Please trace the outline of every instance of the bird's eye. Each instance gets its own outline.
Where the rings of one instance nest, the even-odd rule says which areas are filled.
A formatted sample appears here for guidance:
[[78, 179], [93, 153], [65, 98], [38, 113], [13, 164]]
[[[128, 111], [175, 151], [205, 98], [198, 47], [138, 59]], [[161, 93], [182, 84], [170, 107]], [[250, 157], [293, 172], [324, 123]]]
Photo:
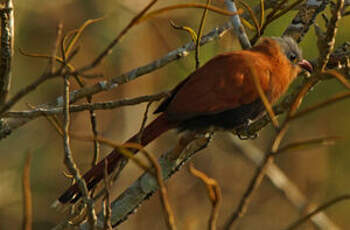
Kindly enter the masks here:
[[296, 55], [294, 53], [290, 53], [289, 58], [289, 59], [292, 63], [296, 63], [297, 59], [296, 61]]

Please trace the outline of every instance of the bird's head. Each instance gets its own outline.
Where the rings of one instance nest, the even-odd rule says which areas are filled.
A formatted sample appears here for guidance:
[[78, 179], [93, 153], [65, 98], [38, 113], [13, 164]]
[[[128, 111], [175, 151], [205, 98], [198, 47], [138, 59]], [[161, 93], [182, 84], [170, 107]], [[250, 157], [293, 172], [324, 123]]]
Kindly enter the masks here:
[[297, 65], [301, 67], [303, 69], [311, 73], [313, 70], [313, 68], [310, 62], [302, 58], [302, 52], [298, 45], [294, 39], [288, 36], [283, 36], [285, 37], [272, 37], [273, 40], [277, 41], [277, 42], [286, 56], [292, 64], [293, 65]]

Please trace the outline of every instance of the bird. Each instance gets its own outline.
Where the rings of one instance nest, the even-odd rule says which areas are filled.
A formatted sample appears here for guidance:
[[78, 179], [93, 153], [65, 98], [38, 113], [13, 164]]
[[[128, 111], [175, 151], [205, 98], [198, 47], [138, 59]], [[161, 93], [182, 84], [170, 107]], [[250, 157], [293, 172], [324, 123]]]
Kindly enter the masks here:
[[[261, 38], [258, 44], [247, 50], [232, 51], [220, 54], [214, 57], [202, 66], [193, 72], [170, 92], [170, 96], [163, 100], [154, 113], [160, 115], [143, 129], [142, 136], [135, 135], [128, 139], [125, 143], [138, 143], [145, 146], [167, 131], [176, 128], [180, 131], [196, 131], [208, 129], [213, 127], [218, 129], [231, 130], [245, 126], [265, 112], [264, 105], [256, 88], [253, 77], [253, 68], [261, 86], [270, 103], [274, 104], [286, 91], [291, 83], [302, 70], [312, 72], [313, 68], [310, 62], [302, 58], [302, 52], [298, 45], [291, 37], [269, 37]], [[115, 149], [96, 165], [91, 168], [83, 177], [89, 190], [93, 188], [104, 178], [106, 166], [109, 174], [117, 167], [123, 156]], [[72, 184], [58, 199], [55, 203], [63, 205], [76, 202], [82, 196], [78, 184]], [[130, 150], [135, 154], [139, 150]]]

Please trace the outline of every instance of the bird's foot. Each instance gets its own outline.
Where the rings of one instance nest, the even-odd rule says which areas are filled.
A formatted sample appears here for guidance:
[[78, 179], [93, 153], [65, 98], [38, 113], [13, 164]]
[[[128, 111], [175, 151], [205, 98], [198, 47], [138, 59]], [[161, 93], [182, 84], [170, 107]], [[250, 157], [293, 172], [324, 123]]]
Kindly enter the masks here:
[[249, 126], [250, 122], [247, 122], [237, 129], [236, 130], [236, 135], [240, 138], [238, 139], [245, 140], [249, 140], [256, 139], [258, 137], [258, 133], [256, 132], [252, 133], [250, 129], [249, 131]]
[[237, 135], [240, 140], [252, 140], [257, 138], [258, 136], [258, 134], [257, 133], [251, 134], [245, 135], [247, 134], [242, 134], [239, 132], [237, 132]]

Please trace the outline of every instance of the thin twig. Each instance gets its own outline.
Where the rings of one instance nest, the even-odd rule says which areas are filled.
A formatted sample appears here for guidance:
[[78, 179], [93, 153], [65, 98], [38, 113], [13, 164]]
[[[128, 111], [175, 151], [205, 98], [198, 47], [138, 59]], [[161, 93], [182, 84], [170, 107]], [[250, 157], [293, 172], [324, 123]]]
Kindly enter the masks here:
[[330, 0], [323, 0], [321, 1], [306, 1], [299, 9], [299, 11], [285, 31], [284, 30], [283, 36], [289, 36], [291, 37], [298, 42], [300, 42], [306, 33], [314, 23], [317, 15], [323, 11], [328, 4]]
[[[254, 68], [250, 68], [250, 71], [252, 71], [253, 78], [255, 87], [257, 91], [259, 96], [262, 101], [267, 112], [270, 117], [275, 128], [277, 129], [279, 126], [277, 118], [275, 115], [271, 105], [266, 96], [261, 86], [261, 84], [258, 78], [257, 79], [257, 74]], [[249, 49], [251, 46], [250, 42], [238, 15], [234, 16], [232, 16], [231, 19], [232, 23], [233, 23], [236, 34], [239, 38], [241, 45], [243, 49]], [[231, 0], [225, 0], [226, 4], [229, 10], [236, 12], [237, 10], [235, 3]]]
[[[27, 52], [20, 48], [18, 50], [20, 54], [29, 57], [37, 58], [48, 59], [50, 63], [51, 60], [52, 62], [55, 61], [61, 64], [63, 64], [63, 59], [60, 57], [56, 55], [57, 56], [52, 56], [45, 54], [35, 53], [31, 53]], [[74, 66], [72, 64], [68, 63], [66, 63], [66, 67], [72, 72], [76, 71], [75, 70]]]
[[242, 217], [246, 212], [248, 206], [251, 200], [253, 195], [261, 183], [265, 175], [265, 173], [270, 164], [274, 162], [274, 156], [279, 149], [280, 144], [287, 131], [289, 127], [289, 123], [290, 119], [296, 112], [302, 101], [302, 100], [312, 87], [318, 82], [318, 78], [314, 77], [307, 81], [303, 87], [299, 90], [297, 95], [293, 101], [288, 111], [287, 116], [274, 138], [269, 146], [262, 163], [256, 170], [254, 175], [250, 181], [248, 186], [241, 199], [238, 206], [228, 220], [225, 225], [225, 229], [230, 229], [233, 225], [238, 223], [238, 219]]
[[[116, 87], [120, 84], [133, 80], [145, 74], [153, 71], [164, 66], [169, 63], [180, 58], [184, 57], [188, 55], [190, 51], [194, 49], [194, 42], [186, 43], [183, 47], [173, 50], [161, 58], [154, 61], [146, 65], [137, 68], [133, 70], [119, 76], [115, 77], [108, 81], [101, 81], [91, 87], [87, 87], [83, 89], [77, 90], [72, 91], [70, 95], [71, 103], [76, 101], [89, 95], [97, 94], [97, 93], [110, 90]], [[15, 119], [10, 118], [8, 119], [3, 119], [0, 124], [0, 139], [10, 135], [12, 131], [24, 125], [32, 120], [27, 118]], [[225, 33], [232, 28], [232, 23], [225, 23], [224, 25], [217, 27], [210, 32], [206, 35], [202, 37], [201, 41], [201, 45], [202, 45], [221, 37]], [[51, 105], [57, 105], [62, 106], [63, 97], [58, 97], [55, 102], [39, 106], [37, 107], [46, 108]], [[265, 1], [265, 10], [270, 8], [275, 5], [275, 1]], [[262, 118], [261, 126], [265, 126], [268, 122], [266, 118]], [[247, 18], [249, 14], [243, 13], [242, 17]], [[256, 6], [253, 11], [259, 10]], [[308, 13], [305, 15], [309, 15]]]
[[44, 73], [36, 80], [29, 85], [20, 90], [10, 99], [2, 106], [0, 108], [0, 115], [7, 111], [11, 108], [21, 99], [28, 94], [33, 91], [40, 85], [46, 81], [62, 75], [62, 68], [61, 68], [54, 73]]
[[175, 29], [178, 30], [182, 30], [189, 33], [191, 36], [192, 41], [195, 42], [197, 41], [197, 35], [196, 33], [191, 27], [187, 26], [179, 25], [175, 24], [172, 20], [169, 20], [170, 25]]
[[[87, 205], [88, 213], [88, 221], [91, 229], [95, 228], [97, 218], [95, 213], [93, 200], [90, 198], [86, 183], [83, 179], [76, 164], [75, 163], [72, 154], [70, 146], [70, 139], [69, 132], [70, 122], [69, 99], [69, 92], [70, 84], [68, 75], [64, 75], [64, 81], [63, 104], [63, 131], [64, 153], [64, 162], [71, 175], [73, 176], [79, 187], [83, 196], [83, 202]], [[62, 49], [62, 57], [65, 63], [65, 56], [63, 48]]]
[[331, 98], [319, 103], [306, 108], [301, 110], [292, 117], [289, 119], [292, 120], [299, 118], [317, 110], [327, 106], [341, 101], [350, 97], [350, 92], [344, 92], [346, 93], [341, 93]]
[[[72, 91], [70, 96], [71, 104], [81, 98], [114, 88], [120, 84], [136, 79], [138, 77], [162, 67], [172, 61], [176, 60], [180, 58], [188, 55], [188, 51], [192, 50], [196, 47], [193, 42], [185, 44], [182, 48], [179, 48], [172, 51], [163, 57], [148, 64], [135, 69], [129, 72], [113, 78], [108, 81], [102, 81], [90, 87], [85, 88], [77, 91]], [[45, 74], [36, 81], [29, 86], [23, 89], [7, 103], [8, 105], [2, 109], [0, 106], [0, 114], [1, 114], [8, 110], [20, 99], [27, 94], [35, 89], [39, 85], [45, 81], [50, 78], [56, 77], [61, 75], [60, 71], [56, 71], [56, 73], [51, 75]], [[231, 28], [231, 24], [226, 24], [222, 26], [213, 30], [206, 35], [202, 37], [200, 44], [201, 45], [214, 40], [216, 38], [220, 37], [224, 33]], [[62, 98], [60, 97], [56, 99], [56, 104], [60, 106], [62, 105]], [[85, 69], [89, 69], [95, 64], [91, 64], [91, 66], [83, 68], [76, 72], [79, 74]], [[107, 47], [113, 46], [114, 42], [118, 43], [118, 38]], [[108, 53], [109, 49], [106, 49], [104, 53]], [[101, 53], [100, 57], [105, 57]], [[71, 75], [75, 75], [74, 71]], [[121, 37], [122, 32], [118, 37]], [[133, 19], [136, 20], [137, 16]], [[129, 26], [132, 24], [130, 21]], [[123, 31], [127, 29], [125, 28]]]
[[[68, 56], [71, 52], [74, 46], [79, 40], [81, 35], [87, 27], [89, 25], [100, 21], [105, 18], [104, 17], [100, 17], [95, 19], [90, 19], [84, 22], [76, 32], [70, 41], [65, 47], [65, 51]], [[98, 136], [97, 125], [97, 121], [96, 114], [94, 110], [89, 110], [91, 128], [93, 136], [96, 137]], [[95, 140], [93, 142], [93, 146], [94, 152], [92, 161], [91, 165], [93, 166], [97, 164], [99, 157], [100, 153], [100, 149], [99, 142]], [[79, 74], [74, 75], [74, 76], [76, 80], [80, 87], [80, 88], [84, 88], [86, 86], [85, 82], [81, 79], [80, 78]], [[90, 104], [92, 103], [92, 95], [90, 95], [86, 97], [87, 102]]]
[[[134, 202], [134, 204], [135, 204], [135, 203]], [[133, 210], [133, 209], [132, 208], [132, 210]]]
[[256, 16], [254, 12], [250, 6], [245, 2], [242, 0], [237, 1], [246, 8], [250, 16], [250, 19], [253, 21], [255, 29], [260, 36], [260, 30], [261, 26], [259, 24]]
[[23, 170], [23, 177], [22, 181], [23, 185], [23, 218], [22, 229], [25, 230], [31, 230], [32, 228], [32, 198], [30, 182], [30, 166], [32, 157], [31, 152], [28, 152], [27, 155]]
[[165, 7], [160, 9], [155, 10], [145, 15], [139, 19], [136, 23], [139, 23], [144, 21], [159, 14], [167, 12], [173, 10], [177, 9], [196, 8], [208, 10], [212, 11], [212, 12], [227, 16], [231, 16], [242, 13], [241, 9], [237, 12], [233, 12], [229, 11], [210, 5], [206, 4], [194, 3], [189, 3], [187, 4], [178, 4], [170, 6]]
[[[259, 96], [263, 103], [265, 108], [268, 113], [269, 117], [270, 117], [275, 128], [277, 129], [279, 126], [277, 118], [275, 115], [271, 105], [266, 96], [261, 86], [261, 84], [257, 76], [257, 74], [254, 68], [250, 68], [250, 71], [252, 71], [253, 78], [255, 87], [257, 91]], [[239, 38], [241, 45], [243, 49], [249, 49], [251, 46], [250, 42], [238, 15], [231, 17], [232, 22], [233, 22], [236, 34]], [[229, 10], [236, 12], [237, 10], [236, 6], [234, 2], [230, 0], [226, 0], [226, 4]], [[260, 35], [260, 30], [258, 32]]]
[[[101, 92], [110, 90], [120, 85], [133, 80], [143, 75], [151, 72], [162, 67], [171, 62], [179, 59], [188, 55], [190, 51], [195, 49], [195, 44], [192, 42], [190, 42], [181, 47], [170, 52], [164, 56], [150, 63], [140, 67], [134, 69], [128, 72], [112, 78], [107, 81], [101, 81], [92, 86], [77, 90], [71, 92], [71, 103], [73, 103], [80, 99], [85, 97], [88, 95], [92, 95]], [[223, 26], [215, 29], [206, 35], [202, 37], [200, 44], [202, 45], [211, 41], [221, 36], [225, 33], [231, 28], [229, 24], [226, 24]], [[56, 98], [56, 104], [61, 105], [62, 98]], [[81, 74], [80, 73], [77, 69], [77, 73]]]
[[340, 196], [333, 199], [325, 203], [318, 208], [308, 214], [302, 218], [298, 220], [294, 223], [285, 229], [287, 230], [291, 230], [295, 229], [305, 222], [311, 218], [315, 215], [328, 208], [338, 203], [346, 200], [350, 200], [350, 194], [346, 194], [341, 196]]
[[[243, 49], [249, 49], [251, 46], [249, 39], [245, 31], [244, 27], [241, 22], [240, 18], [238, 14], [230, 17], [231, 22], [233, 25], [236, 36], [238, 36], [240, 43]], [[225, 0], [226, 5], [228, 9], [229, 10], [233, 12], [238, 12], [237, 9], [235, 2], [231, 0]]]
[[[259, 97], [263, 103], [264, 107], [268, 114], [270, 118], [275, 129], [277, 129], [279, 128], [279, 124], [277, 118], [277, 117], [274, 112], [272, 106], [267, 97], [263, 89], [262, 88], [260, 80], [258, 77], [258, 74], [255, 68], [251, 66], [250, 66], [249, 71], [251, 72], [256, 90], [257, 90]], [[251, 64], [247, 64], [249, 65]]]
[[[143, 96], [127, 99], [122, 99], [113, 101], [99, 102], [96, 103], [76, 105], [70, 105], [69, 108], [71, 113], [76, 112], [80, 112], [90, 110], [88, 111], [95, 110], [106, 110], [113, 109], [124, 106], [136, 105], [147, 102], [152, 102], [160, 100], [165, 97], [169, 96], [169, 92], [161, 92], [159, 93]], [[46, 108], [40, 108], [40, 107], [28, 111], [8, 112], [3, 115], [3, 117], [24, 118], [33, 118], [42, 116], [46, 116], [57, 115], [62, 113], [63, 109], [62, 107]]]
[[[267, 176], [275, 187], [282, 193], [291, 204], [295, 206], [300, 213], [303, 213], [305, 210], [305, 206], [316, 206], [312, 204], [300, 190], [275, 163], [270, 163], [270, 164], [266, 171]], [[227, 143], [230, 143], [234, 145], [233, 148], [236, 149], [256, 165], [261, 165], [264, 157], [264, 152], [259, 149], [252, 144], [251, 143], [243, 142], [237, 137], [232, 135], [222, 135], [221, 140], [227, 138]], [[315, 225], [321, 229], [326, 229], [339, 230], [340, 228], [323, 212], [319, 212], [318, 214], [311, 218], [311, 220]]]
[[11, 68], [13, 55], [14, 37], [14, 21], [13, 4], [12, 0], [5, 0], [2, 4], [0, 11], [0, 17], [1, 23], [0, 27], [1, 31], [0, 32], [1, 36], [0, 61], [0, 103], [1, 107], [5, 102], [9, 92], [11, 80]]
[[[205, 20], [207, 16], [208, 10], [208, 8], [205, 8], [202, 15], [199, 28], [197, 34], [196, 44], [195, 51], [195, 55], [196, 69], [198, 69], [200, 67], [199, 54], [200, 41], [202, 36]], [[211, 2], [211, 0], [207, 0], [206, 6], [209, 6]]]
[[268, 14], [264, 23], [261, 27], [259, 31], [257, 31], [255, 35], [251, 41], [252, 44], [255, 44], [257, 40], [258, 40], [261, 35], [263, 35], [264, 31], [266, 28], [268, 24], [272, 22], [271, 19], [273, 15], [277, 13], [278, 9], [279, 11], [287, 1], [288, 0], [283, 0], [281, 1], [273, 7], [272, 11]]
[[[170, 206], [166, 188], [163, 179], [162, 173], [162, 169], [154, 155], [144, 149], [142, 145], [135, 143], [127, 143], [122, 145], [118, 145], [109, 140], [101, 137], [97, 137], [96, 140], [102, 143], [110, 146], [117, 150], [126, 157], [132, 160], [140, 167], [147, 172], [152, 173], [156, 179], [159, 186], [160, 192], [160, 197], [164, 210], [166, 214], [166, 221], [168, 229], [172, 230], [176, 230], [174, 215], [172, 210]], [[141, 162], [135, 155], [128, 151], [127, 148], [131, 148], [136, 149], [146, 156], [147, 160], [152, 164], [154, 171]], [[89, 138], [85, 138], [85, 140], [89, 140]]]
[[106, 18], [104, 17], [98, 17], [100, 18], [90, 19], [86, 20], [79, 28], [79, 29], [72, 31], [72, 33], [75, 33], [73, 37], [65, 47], [65, 51], [66, 55], [69, 55], [71, 52], [74, 46], [78, 41], [80, 39], [81, 35], [87, 27], [88, 26], [91, 24], [98, 22]]
[[[61, 40], [62, 32], [62, 25], [61, 27], [59, 23], [57, 26], [56, 33], [56, 39], [53, 46], [51, 57], [49, 57], [48, 69], [51, 74], [55, 72], [55, 64], [57, 53], [58, 48]], [[21, 48], [20, 51], [21, 53]]]
[[264, 4], [265, 6], [264, 0], [260, 0], [260, 21], [259, 28], [259, 32], [260, 34], [260, 30], [263, 24], [264, 24], [265, 18], [265, 8]]
[[217, 221], [219, 212], [219, 207], [220, 209], [222, 199], [221, 190], [219, 185], [215, 179], [209, 177], [204, 173], [195, 168], [194, 167], [192, 163], [190, 163], [189, 168], [190, 173], [201, 180], [206, 186], [208, 193], [208, 195], [212, 204], [212, 209], [210, 217], [208, 223], [208, 229], [211, 230], [216, 230]]
[[[315, 5], [308, 1], [302, 6], [297, 14], [285, 31], [284, 30], [283, 36], [290, 36], [294, 38], [298, 42], [300, 42], [304, 35], [309, 29], [314, 22], [317, 15], [323, 11], [328, 3], [328, 0], [324, 0]], [[265, 115], [265, 116], [253, 123], [246, 129], [235, 130], [234, 132], [239, 134], [241, 136], [253, 136], [259, 130], [260, 130], [268, 124], [270, 123], [269, 117]], [[274, 106], [274, 113], [277, 115], [283, 113], [288, 110], [296, 97], [300, 89], [296, 89], [289, 95], [284, 98], [282, 102]], [[301, 87], [309, 81], [309, 79], [304, 78], [302, 84], [301, 82]], [[337, 60], [341, 60], [343, 58], [337, 57]], [[333, 67], [334, 68], [338, 67], [335, 64]], [[314, 82], [312, 86], [313, 86], [318, 82]], [[342, 53], [343, 56], [347, 54]], [[337, 64], [337, 61], [333, 62]]]
[[104, 178], [105, 189], [104, 212], [105, 216], [104, 221], [104, 229], [107, 230], [112, 230], [111, 218], [111, 214], [110, 199], [110, 189], [111, 185], [110, 178], [108, 174], [108, 169], [107, 165], [108, 165], [107, 159], [105, 159], [105, 163]]
[[144, 150], [142, 145], [141, 148], [140, 150], [147, 158], [152, 164], [155, 170], [155, 175], [159, 186], [160, 194], [160, 199], [164, 210], [166, 214], [166, 222], [168, 229], [172, 230], [176, 230], [175, 221], [174, 215], [170, 205], [169, 200], [167, 193], [167, 190], [164, 183], [162, 173], [162, 169], [154, 155]]
[[139, 132], [138, 133], [138, 143], [141, 143], [141, 138], [143, 135], [144, 129], [148, 118], [148, 114], [151, 104], [152, 106], [152, 101], [149, 101], [146, 106], [146, 107], [143, 118], [140, 128]]
[[344, 0], [338, 0], [335, 8], [332, 14], [332, 16], [329, 22], [329, 27], [328, 27], [322, 49], [320, 51], [319, 63], [318, 64], [319, 70], [324, 71], [326, 67], [330, 57], [331, 53], [332, 52], [334, 47], [336, 34], [338, 27], [338, 23], [342, 15], [341, 13], [344, 6]]
[[78, 72], [83, 72], [86, 70], [92, 69], [102, 62], [102, 60], [112, 52], [112, 50], [114, 47], [121, 39], [136, 23], [157, 1], [158, 0], [152, 0], [142, 11], [135, 16], [133, 18], [129, 23], [118, 35], [95, 59], [92, 63], [85, 67], [84, 69], [84, 67]]
[[[143, 149], [143, 146], [136, 144], [129, 143], [124, 145], [126, 147], [139, 149], [141, 153], [143, 153], [151, 164], [155, 170], [155, 175], [157, 182], [159, 186], [160, 194], [160, 199], [164, 210], [166, 214], [166, 218], [165, 219], [167, 226], [168, 229], [172, 230], [176, 230], [175, 220], [173, 212], [170, 205], [166, 187], [164, 183], [162, 173], [162, 169], [154, 155]], [[150, 171], [152, 170], [147, 170]]]
[[[158, 189], [158, 184], [155, 179], [152, 173], [146, 172], [139, 178], [127, 189], [114, 201], [111, 203], [112, 213], [112, 224], [114, 228], [121, 223], [126, 220], [127, 216], [133, 213], [136, 208], [146, 199]], [[180, 169], [180, 167], [196, 153], [206, 147], [210, 140], [210, 136], [202, 137], [204, 136], [198, 137], [192, 136], [188, 141], [186, 145], [181, 148], [181, 153], [178, 158], [174, 158], [172, 150], [162, 155], [158, 161], [161, 167], [161, 170], [163, 174], [163, 178], [167, 179]], [[87, 230], [89, 226], [84, 222], [80, 227]], [[62, 223], [58, 225], [56, 229], [58, 230], [65, 226], [63, 221]], [[101, 212], [98, 216], [98, 220], [103, 220], [104, 216]], [[100, 222], [98, 221], [98, 227]]]
[[279, 18], [295, 8], [303, 2], [306, 0], [299, 0], [282, 9], [280, 8], [288, 1], [283, 1], [273, 9], [273, 10], [267, 17], [258, 34], [257, 32], [255, 36], [252, 40], [252, 44], [255, 44], [259, 37], [263, 35], [264, 32], [268, 25]]
[[300, 141], [294, 142], [286, 145], [280, 148], [274, 155], [284, 154], [284, 153], [298, 149], [314, 146], [327, 145], [333, 144], [342, 137], [336, 136], [328, 136], [326, 137], [314, 138]]

